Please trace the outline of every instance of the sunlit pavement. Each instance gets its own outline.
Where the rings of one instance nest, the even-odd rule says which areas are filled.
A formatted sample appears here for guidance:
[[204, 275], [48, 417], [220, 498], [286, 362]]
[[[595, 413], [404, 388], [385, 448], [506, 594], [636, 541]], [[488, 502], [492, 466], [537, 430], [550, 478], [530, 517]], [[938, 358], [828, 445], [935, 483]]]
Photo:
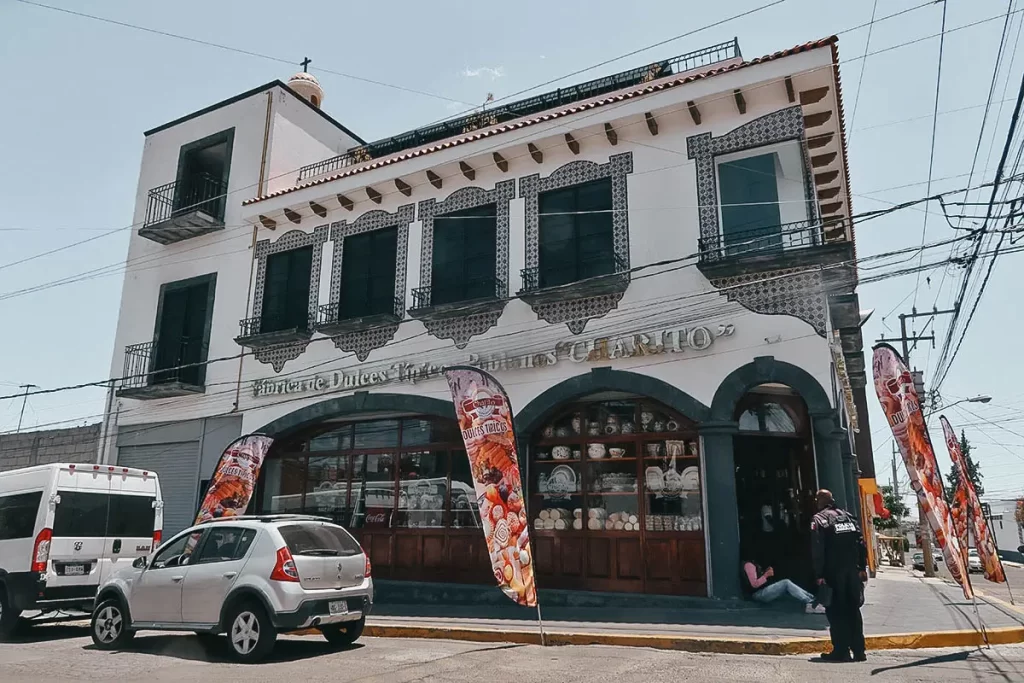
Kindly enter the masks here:
[[806, 656], [705, 655], [644, 649], [594, 646], [541, 647], [470, 643], [457, 641], [366, 638], [348, 650], [334, 651], [318, 637], [289, 637], [280, 639], [272, 658], [263, 664], [246, 666], [227, 662], [224, 641], [207, 648], [193, 635], [141, 633], [127, 652], [105, 652], [94, 649], [85, 626], [53, 625], [30, 628], [19, 642], [0, 645], [0, 682], [9, 683], [48, 681], [187, 681], [219, 683], [234, 681], [329, 681], [427, 681], [528, 683], [532, 681], [643, 683], [675, 683], [679, 681], [887, 681], [1024, 681], [1024, 646], [1006, 646], [983, 650], [952, 649], [870, 653], [866, 663], [826, 664]]

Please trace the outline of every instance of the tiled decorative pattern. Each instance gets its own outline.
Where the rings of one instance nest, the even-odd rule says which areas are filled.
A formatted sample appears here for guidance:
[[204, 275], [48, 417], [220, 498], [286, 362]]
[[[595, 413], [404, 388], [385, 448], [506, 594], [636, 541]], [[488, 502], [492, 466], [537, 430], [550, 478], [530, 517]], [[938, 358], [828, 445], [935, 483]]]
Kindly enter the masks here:
[[582, 333], [590, 319], [602, 317], [617, 307], [625, 292], [621, 291], [600, 296], [572, 299], [549, 303], [542, 303], [532, 306], [540, 319], [553, 324], [565, 322], [568, 328], [575, 336]]
[[[323, 246], [331, 233], [328, 225], [317, 226], [311, 233], [298, 230], [289, 231], [273, 242], [269, 239], [256, 242], [254, 257], [257, 261], [257, 273], [252, 316], [261, 317], [265, 291], [267, 259], [269, 255], [309, 246], [313, 247], [309, 286], [308, 315], [311, 322], [315, 320], [318, 307], [318, 299]], [[301, 341], [254, 349], [254, 358], [261, 363], [270, 364], [278, 374], [282, 371], [286, 362], [293, 360], [303, 353], [309, 342]]]
[[[340, 301], [342, 264], [345, 237], [373, 230], [397, 227], [397, 246], [395, 284], [395, 296], [404, 299], [406, 292], [409, 224], [414, 220], [415, 208], [412, 203], [400, 207], [393, 213], [380, 210], [368, 211], [353, 222], [341, 221], [332, 224], [330, 230], [331, 238], [334, 244], [330, 293], [331, 303]], [[336, 347], [344, 351], [354, 352], [360, 361], [365, 361], [371, 351], [388, 343], [395, 335], [399, 326], [398, 322], [346, 333], [332, 337]]]
[[[435, 217], [495, 203], [497, 208], [495, 277], [497, 282], [508, 284], [509, 242], [509, 202], [515, 197], [515, 180], [497, 182], [493, 190], [484, 190], [478, 187], [468, 187], [459, 189], [442, 202], [432, 198], [419, 202], [419, 219], [422, 225], [422, 233], [419, 287], [432, 287], [432, 260]], [[452, 339], [460, 350], [465, 347], [470, 338], [484, 333], [496, 324], [504, 308], [504, 303], [499, 309], [466, 316], [455, 310], [448, 316], [423, 321], [429, 333], [439, 339]]]
[[400, 324], [396, 323], [378, 326], [346, 333], [331, 338], [337, 348], [343, 351], [354, 353], [360, 362], [365, 361], [371, 351], [384, 346], [393, 339], [399, 328]]
[[[704, 133], [687, 138], [688, 157], [695, 162], [699, 211], [700, 236], [706, 245], [717, 245], [719, 240], [719, 221], [717, 179], [714, 157], [757, 147], [803, 138], [804, 132], [803, 112], [799, 104], [766, 115], [749, 122], [720, 137], [713, 137], [711, 133]], [[809, 178], [805, 153], [805, 183]], [[715, 259], [715, 253], [712, 249], [705, 258]], [[809, 197], [813, 198], [813, 188], [809, 188]], [[807, 203], [813, 206], [813, 200]], [[813, 220], [813, 214], [807, 217]]]
[[430, 334], [439, 339], [451, 339], [459, 349], [465, 348], [471, 338], [482, 334], [496, 325], [504, 309], [506, 302], [502, 302], [493, 309], [468, 315], [455, 311], [450, 315], [443, 318], [423, 318], [421, 321]]
[[[605, 165], [585, 160], [571, 162], [560, 167], [543, 179], [538, 173], [519, 179], [519, 196], [525, 200], [525, 235], [526, 243], [525, 264], [527, 268], [537, 268], [539, 264], [539, 197], [541, 193], [610, 177], [612, 184], [613, 246], [615, 257], [628, 268], [630, 263], [627, 177], [633, 170], [632, 152], [627, 152], [611, 156]], [[554, 324], [566, 322], [573, 334], [580, 334], [590, 318], [603, 316], [616, 307], [622, 293], [561, 302], [535, 305], [534, 310], [540, 318]], [[622, 276], [629, 282], [628, 271]]]
[[736, 301], [749, 310], [757, 313], [794, 316], [810, 324], [818, 335], [825, 337], [827, 313], [825, 287], [820, 270], [788, 269], [775, 271], [752, 273], [731, 277], [711, 280], [711, 284], [722, 290], [730, 301]]

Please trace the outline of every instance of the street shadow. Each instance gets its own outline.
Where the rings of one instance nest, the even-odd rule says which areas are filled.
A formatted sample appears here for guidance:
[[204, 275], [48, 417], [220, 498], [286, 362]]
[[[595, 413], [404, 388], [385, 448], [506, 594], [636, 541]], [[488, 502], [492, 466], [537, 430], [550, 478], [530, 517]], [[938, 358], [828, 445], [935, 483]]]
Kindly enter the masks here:
[[22, 621], [17, 627], [11, 638], [5, 642], [9, 644], [25, 644], [47, 642], [72, 638], [89, 637], [89, 626], [85, 624], [62, 624], [58, 623], [44, 624], [31, 624]]
[[[234, 663], [234, 659], [230, 658], [226, 636], [206, 637], [176, 634], [139, 635], [125, 649], [113, 651], [113, 655], [126, 654], [147, 654], [190, 661], [199, 661], [213, 663]], [[326, 641], [313, 638], [282, 638], [277, 641], [271, 655], [262, 663], [288, 663], [361, 649], [363, 645], [359, 643], [343, 647], [334, 646]], [[98, 650], [91, 642], [83, 650]]]
[[966, 650], [962, 651], [924, 658], [902, 664], [886, 667], [875, 668], [871, 672], [872, 677], [873, 676], [892, 671], [917, 667], [966, 661], [972, 653], [978, 652], [981, 650]]

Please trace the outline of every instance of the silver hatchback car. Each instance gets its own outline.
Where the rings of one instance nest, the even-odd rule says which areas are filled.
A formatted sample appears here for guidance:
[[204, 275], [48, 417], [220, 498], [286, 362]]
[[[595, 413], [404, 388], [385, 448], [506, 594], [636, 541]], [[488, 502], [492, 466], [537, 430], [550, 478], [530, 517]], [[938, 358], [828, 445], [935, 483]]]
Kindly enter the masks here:
[[278, 633], [317, 628], [330, 643], [345, 647], [360, 637], [374, 598], [370, 561], [358, 542], [342, 527], [325, 518], [297, 515], [269, 515], [217, 519], [190, 528], [171, 538], [150, 556], [137, 559], [132, 567], [115, 573], [98, 590], [91, 625], [92, 640], [99, 649], [117, 649], [126, 646], [138, 630], [192, 631], [208, 638], [226, 632], [230, 652], [237, 661], [256, 662], [270, 654]]

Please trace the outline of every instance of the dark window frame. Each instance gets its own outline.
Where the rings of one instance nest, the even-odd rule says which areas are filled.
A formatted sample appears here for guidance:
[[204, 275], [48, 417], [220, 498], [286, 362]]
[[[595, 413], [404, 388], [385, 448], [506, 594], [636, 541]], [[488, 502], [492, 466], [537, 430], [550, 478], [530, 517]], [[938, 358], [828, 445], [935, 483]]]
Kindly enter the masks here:
[[217, 272], [194, 277], [162, 284], [159, 291], [153, 338], [154, 342], [153, 353], [150, 363], [151, 374], [147, 377], [147, 384], [153, 384], [154, 377], [153, 368], [156, 361], [157, 349], [160, 342], [159, 334], [163, 320], [165, 299], [167, 293], [204, 284], [208, 286], [203, 338], [201, 344], [198, 362], [198, 386], [205, 386], [206, 371], [212, 327], [212, 318], [216, 295]]
[[[338, 301], [338, 320], [349, 320], [378, 315], [395, 315], [395, 299], [400, 296], [404, 297], [404, 291], [400, 293], [398, 289], [398, 266], [401, 248], [400, 227], [396, 225], [391, 225], [344, 236], [345, 241], [340, 268], [340, 295]], [[372, 281], [384, 277], [374, 273], [372, 267], [376, 262], [374, 257], [377, 247], [377, 241], [385, 233], [392, 233], [394, 244], [394, 258], [391, 264], [392, 272], [390, 279], [392, 286], [392, 295], [380, 305], [381, 311], [374, 307], [353, 313], [344, 307], [345, 292], [351, 285], [346, 279], [346, 273], [352, 270], [345, 268], [345, 261], [352, 253], [352, 244], [368, 240], [370, 244], [367, 275], [359, 280], [363, 283], [363, 291], [368, 300]]]
[[[614, 185], [612, 177], [604, 177], [539, 192], [537, 196], [538, 236], [538, 282], [541, 289], [570, 284], [596, 276], [614, 274], [616, 269], [614, 210]], [[566, 281], [550, 282], [548, 272], [558, 272], [564, 268], [564, 261], [557, 265], [548, 264], [547, 269], [544, 262], [545, 242], [544, 238], [545, 226], [545, 219], [549, 218], [549, 231], [553, 228], [552, 224], [556, 218], [562, 218], [566, 215], [556, 212], [557, 216], [544, 211], [545, 198], [549, 199], [554, 195], [571, 193], [573, 212], [579, 212], [580, 193], [583, 188], [607, 185], [607, 214], [588, 214], [572, 213], [568, 218], [572, 221], [573, 265], [573, 273], [570, 279]], [[583, 239], [580, 235], [584, 219], [598, 217], [606, 221], [607, 236], [607, 249], [606, 254], [610, 268], [605, 272], [582, 276], [583, 262], [580, 250]]]
[[180, 190], [185, 174], [186, 163], [189, 155], [196, 151], [221, 144], [226, 144], [226, 151], [223, 170], [219, 181], [224, 194], [218, 200], [215, 218], [223, 221], [227, 205], [226, 196], [229, 182], [235, 132], [236, 128], [232, 127], [183, 145], [179, 149], [178, 159], [175, 178], [175, 191], [173, 201], [173, 209], [176, 213], [182, 208]]
[[[497, 297], [498, 280], [496, 276], [498, 256], [499, 205], [496, 201], [433, 216], [433, 223], [431, 253], [431, 305], [452, 304], [467, 301]], [[440, 273], [447, 272], [447, 269], [438, 270], [438, 233], [446, 232], [456, 227], [462, 231], [461, 237], [463, 258], [458, 261], [447, 261], [449, 268], [459, 263], [461, 286], [442, 289], [439, 284], [444, 282], [446, 276], [438, 277]], [[467, 269], [472, 259], [465, 255], [469, 241], [475, 241], [480, 244], [489, 244], [490, 248], [487, 254], [487, 277], [475, 278], [480, 284], [471, 287]], [[482, 239], [474, 240], [467, 230], [477, 224], [475, 219], [479, 219], [482, 224], [486, 218], [488, 234]], [[454, 298], [439, 296], [441, 292], [448, 289], [458, 289], [458, 293]]]
[[27, 516], [22, 522], [29, 521], [26, 535], [23, 530], [17, 535], [7, 535], [14, 533], [10, 524], [0, 524], [0, 541], [32, 539], [35, 535], [35, 527], [42, 499], [43, 492], [40, 490], [0, 495], [0, 520], [6, 521], [6, 516], [2, 512], [10, 499], [19, 499], [17, 503], [26, 503], [34, 497], [33, 505], [19, 505], [21, 509], [28, 510], [30, 506], [33, 511], [30, 521]]
[[[263, 265], [264, 271], [264, 288], [262, 298], [262, 307], [260, 313], [260, 332], [274, 332], [292, 329], [310, 329], [312, 325], [309, 315], [308, 302], [312, 294], [313, 280], [313, 272], [317, 257], [315, 245], [309, 244], [267, 254]], [[295, 320], [288, 317], [279, 325], [268, 324], [272, 319], [268, 317], [268, 303], [271, 299], [272, 288], [270, 279], [271, 267], [272, 262], [285, 258], [294, 259], [296, 253], [309, 251], [309, 272], [304, 281], [296, 284], [305, 286], [305, 294], [302, 307], [287, 307], [294, 312]], [[288, 277], [286, 281], [286, 292], [282, 295], [287, 301], [292, 284], [291, 275], [294, 263], [290, 262]], [[302, 323], [295, 325], [291, 323]]]

